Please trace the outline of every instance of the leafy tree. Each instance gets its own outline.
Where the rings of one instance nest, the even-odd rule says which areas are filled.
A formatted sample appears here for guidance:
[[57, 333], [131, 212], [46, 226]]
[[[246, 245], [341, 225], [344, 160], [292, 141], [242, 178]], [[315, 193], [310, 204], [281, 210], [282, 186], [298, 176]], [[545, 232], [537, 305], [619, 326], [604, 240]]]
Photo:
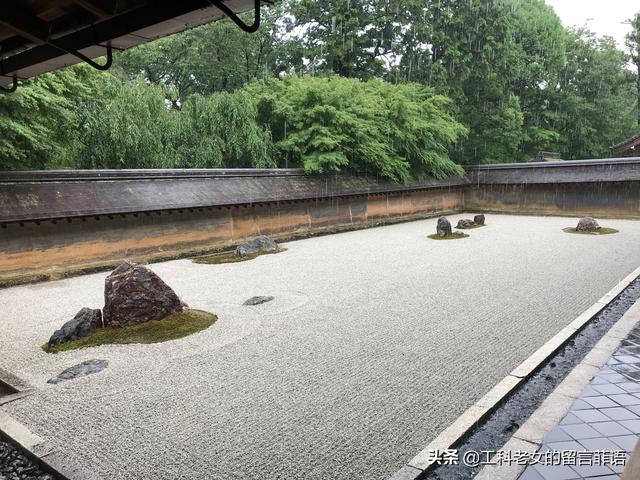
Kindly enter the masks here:
[[564, 157], [570, 159], [606, 157], [609, 153], [608, 147], [634, 132], [635, 119], [633, 83], [634, 79], [633, 73], [626, 68], [627, 57], [617, 47], [613, 38], [597, 38], [593, 33], [583, 29], [568, 31], [567, 56], [567, 63], [560, 73], [559, 83], [554, 94], [550, 98], [549, 110], [553, 112], [552, 123], [554, 129], [561, 134], [559, 139], [551, 144], [554, 149], [563, 153]]
[[238, 91], [233, 93], [222, 92], [205, 97], [197, 94], [188, 98], [179, 114], [174, 114], [178, 121], [178, 134], [170, 139], [179, 156], [178, 164], [170, 165], [188, 168], [194, 167], [259, 168], [277, 167], [270, 131], [258, 125], [256, 118], [257, 114], [255, 104], [247, 92]]
[[274, 166], [270, 133], [257, 125], [255, 105], [245, 92], [219, 93], [208, 96], [193, 95], [186, 100], [180, 110], [172, 109], [166, 99], [166, 89], [162, 86], [149, 86], [143, 80], [127, 81], [108, 74], [102, 77], [101, 96], [86, 101], [79, 112], [81, 127], [78, 132], [74, 166], [82, 168], [151, 168], [264, 167]]
[[566, 63], [566, 52], [567, 34], [555, 12], [542, 0], [509, 0], [507, 4], [512, 11], [511, 38], [514, 44], [506, 76], [509, 80], [508, 88], [519, 100], [523, 116], [523, 133], [518, 151], [513, 158], [524, 160], [531, 158], [536, 151], [549, 149], [553, 143], [559, 140], [561, 133], [555, 130], [552, 123], [554, 116], [548, 109], [550, 96], [554, 94], [560, 74]]
[[150, 86], [141, 81], [126, 82], [110, 74], [106, 74], [101, 77], [100, 96], [96, 96], [87, 101], [79, 111], [80, 121], [80, 128], [77, 135], [76, 165], [81, 168], [156, 168], [173, 164], [177, 158], [176, 152], [167, 146], [167, 139], [174, 129], [172, 112], [167, 108], [163, 86]]
[[[403, 39], [403, 26], [407, 24], [411, 11], [407, 6], [417, 1], [382, 0], [288, 0], [287, 10], [290, 15], [286, 24], [289, 45], [297, 43], [301, 54], [293, 66], [297, 71], [316, 72], [332, 72], [341, 76], [366, 79], [383, 76], [386, 67], [400, 51], [399, 47]], [[308, 64], [304, 65], [303, 58]]]
[[626, 44], [631, 56], [631, 60], [635, 66], [637, 74], [636, 77], [636, 90], [637, 94], [636, 99], [637, 121], [637, 125], [640, 126], [640, 13], [637, 13], [631, 21], [632, 31], [626, 36]]
[[275, 36], [277, 12], [270, 9], [263, 9], [264, 18], [258, 32], [251, 34], [244, 32], [229, 20], [221, 20], [130, 49], [117, 55], [117, 65], [121, 68], [132, 78], [140, 76], [152, 84], [160, 84], [173, 87], [165, 91], [176, 109], [190, 95], [196, 93], [205, 95], [218, 91], [230, 91], [240, 88], [254, 79], [269, 75], [277, 69], [274, 51], [276, 45]]
[[263, 84], [257, 83], [250, 86], [249, 91], [257, 99], [258, 121], [270, 128], [277, 150], [284, 159], [286, 165], [301, 165], [308, 173], [331, 173], [345, 169], [365, 174], [378, 175], [397, 181], [406, 181], [426, 174], [439, 178], [462, 172], [447, 156], [450, 145], [466, 133], [465, 128], [454, 120], [446, 111], [448, 100], [417, 84], [393, 85], [376, 80], [364, 82], [332, 76], [328, 77], [292, 77]]
[[89, 96], [91, 80], [85, 69], [75, 68], [44, 74], [21, 84], [15, 93], [0, 95], [0, 169], [6, 170], [21, 169], [40, 169], [58, 165], [67, 154], [72, 134], [79, 125], [74, 103]]

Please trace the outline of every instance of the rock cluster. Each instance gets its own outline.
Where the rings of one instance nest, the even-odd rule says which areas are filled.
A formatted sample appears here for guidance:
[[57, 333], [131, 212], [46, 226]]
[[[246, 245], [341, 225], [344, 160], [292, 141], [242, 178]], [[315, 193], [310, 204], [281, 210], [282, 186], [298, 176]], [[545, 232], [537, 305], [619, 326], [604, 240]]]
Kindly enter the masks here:
[[239, 257], [242, 257], [256, 253], [267, 252], [273, 252], [278, 250], [278, 246], [277, 243], [267, 236], [262, 235], [251, 239], [236, 248], [235, 255]]
[[474, 221], [469, 219], [461, 219], [458, 221], [457, 228], [466, 229], [468, 229], [473, 227], [476, 225]]
[[479, 225], [484, 225], [485, 221], [485, 217], [482, 213], [478, 215], [475, 215], [473, 220], [469, 219], [462, 219], [458, 221], [457, 228], [466, 229], [472, 228]]
[[103, 310], [105, 326], [124, 326], [164, 318], [173, 313], [181, 312], [187, 308], [171, 288], [157, 275], [146, 267], [131, 263], [125, 262], [113, 271], [107, 278], [105, 282], [105, 305]]
[[[452, 232], [451, 222], [445, 217], [440, 217], [437, 222], [436, 232], [436, 236], [442, 238], [447, 238], [453, 236], [453, 238], [460, 238], [469, 236], [459, 230]], [[473, 220], [469, 219], [460, 219], [455, 228], [464, 229], [468, 229], [485, 224], [485, 216], [482, 214], [479, 215], [475, 215]]]
[[598, 223], [594, 218], [589, 217], [585, 217], [580, 219], [575, 230], [583, 232], [596, 232], [601, 228]]
[[50, 337], [49, 346], [51, 346], [85, 337], [104, 326], [120, 327], [164, 318], [173, 313], [182, 312], [188, 308], [168, 285], [157, 275], [146, 267], [129, 262], [125, 262], [114, 270], [106, 279], [104, 293], [105, 303], [104, 310], [84, 308], [71, 320], [67, 322]]

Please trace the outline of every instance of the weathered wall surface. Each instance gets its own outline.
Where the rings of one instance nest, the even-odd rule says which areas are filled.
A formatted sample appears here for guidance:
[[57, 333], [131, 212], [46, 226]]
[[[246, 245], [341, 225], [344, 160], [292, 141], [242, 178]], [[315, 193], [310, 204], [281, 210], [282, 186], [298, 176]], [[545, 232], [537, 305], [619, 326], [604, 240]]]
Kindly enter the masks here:
[[20, 283], [35, 278], [54, 278], [76, 272], [110, 266], [128, 258], [144, 261], [155, 259], [171, 258], [221, 249], [234, 245], [251, 236], [266, 234], [283, 238], [365, 227], [377, 224], [411, 219], [457, 211], [462, 208], [463, 190], [458, 187], [405, 192], [380, 193], [348, 197], [217, 207], [207, 207], [170, 211], [109, 215], [41, 221], [6, 222], [0, 230], [0, 283]]
[[265, 233], [283, 239], [426, 217], [465, 210], [476, 211], [551, 215], [640, 218], [640, 158], [625, 159], [495, 165], [468, 168], [466, 176], [440, 181], [427, 180], [407, 185], [393, 184], [371, 178], [350, 176], [308, 177], [297, 170], [204, 170], [41, 172], [0, 172], [0, 285], [60, 276], [111, 266], [127, 258], [146, 261], [174, 258], [228, 248], [252, 236]]
[[582, 183], [498, 185], [482, 185], [466, 190], [464, 204], [466, 209], [487, 212], [545, 215], [572, 216], [589, 216], [605, 218], [623, 218], [640, 219], [640, 182], [616, 182], [614, 183]]
[[571, 216], [588, 216], [618, 218], [640, 218], [640, 159], [636, 158], [551, 162], [518, 164], [486, 165], [467, 170], [469, 186], [465, 191], [465, 209], [508, 213]]

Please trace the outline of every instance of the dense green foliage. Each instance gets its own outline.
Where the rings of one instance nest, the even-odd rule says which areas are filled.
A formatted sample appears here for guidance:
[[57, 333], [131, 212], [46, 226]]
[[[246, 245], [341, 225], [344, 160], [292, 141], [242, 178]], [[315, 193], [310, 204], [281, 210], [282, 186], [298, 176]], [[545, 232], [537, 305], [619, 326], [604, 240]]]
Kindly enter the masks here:
[[15, 94], [0, 96], [0, 169], [57, 168], [250, 167], [301, 166], [311, 173], [328, 173], [346, 169], [402, 181], [427, 175], [441, 177], [461, 171], [457, 165], [531, 160], [537, 150], [559, 151], [565, 159], [609, 156], [609, 146], [637, 132], [639, 122], [640, 14], [632, 20], [633, 32], [628, 36], [626, 53], [612, 39], [595, 37], [590, 31], [564, 29], [553, 9], [540, 0], [283, 0], [267, 11], [260, 32], [247, 35], [229, 21], [217, 22], [119, 53], [114, 71], [104, 74], [81, 65], [24, 82]]
[[608, 155], [608, 147], [622, 140], [632, 134], [635, 126], [634, 82], [632, 73], [625, 68], [626, 56], [616, 48], [614, 41], [608, 38], [598, 39], [588, 32], [577, 30], [568, 33], [570, 39], [567, 50], [567, 61], [560, 74], [557, 92], [550, 98], [551, 126], [563, 134], [550, 145], [559, 151], [568, 152], [571, 158], [594, 158]]
[[303, 167], [308, 173], [328, 173], [345, 169], [374, 174], [401, 181], [424, 175], [442, 177], [462, 172], [448, 157], [449, 147], [467, 131], [447, 113], [447, 99], [434, 95], [429, 89], [416, 84], [392, 85], [376, 80], [366, 82], [338, 77], [320, 78], [294, 76], [281, 81], [255, 82], [240, 90], [205, 96], [194, 94], [188, 97], [179, 110], [167, 108], [164, 87], [150, 86], [140, 81], [123, 81], [111, 76], [102, 76], [100, 91], [107, 97], [85, 102], [78, 112], [79, 132], [77, 166], [82, 168], [237, 167], [274, 167], [279, 165]]
[[250, 87], [251, 95], [257, 99], [258, 121], [270, 129], [280, 158], [284, 158], [289, 166], [302, 166], [308, 173], [325, 173], [336, 172], [347, 167], [355, 171], [376, 174], [398, 181], [403, 181], [426, 175], [442, 178], [462, 170], [448, 159], [448, 150], [455, 141], [466, 133], [466, 129], [452, 118], [445, 110], [448, 100], [444, 97], [434, 96], [430, 90], [417, 84], [393, 85], [376, 80], [366, 82], [338, 77], [291, 77], [284, 80], [274, 80], [265, 84], [257, 83]]
[[50, 167], [64, 161], [69, 149], [71, 130], [76, 122], [77, 104], [74, 100], [79, 102], [87, 99], [93, 89], [81, 69], [76, 71], [68, 69], [54, 74], [45, 74], [33, 80], [24, 88], [20, 88], [14, 93], [0, 95], [0, 169], [29, 169]]

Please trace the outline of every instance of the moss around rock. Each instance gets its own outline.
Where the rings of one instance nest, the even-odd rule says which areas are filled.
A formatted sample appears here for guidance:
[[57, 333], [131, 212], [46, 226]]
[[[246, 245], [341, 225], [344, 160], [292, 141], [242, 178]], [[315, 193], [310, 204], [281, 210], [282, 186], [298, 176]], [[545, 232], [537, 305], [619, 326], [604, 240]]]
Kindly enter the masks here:
[[573, 227], [565, 228], [562, 230], [569, 233], [584, 235], [601, 235], [614, 234], [619, 232], [617, 229], [605, 227], [599, 227], [597, 230], [593, 231], [578, 230], [577, 228]]
[[469, 237], [469, 235], [462, 233], [454, 232], [445, 236], [440, 236], [437, 234], [433, 234], [428, 236], [428, 238], [435, 240], [452, 240], [465, 238]]
[[81, 339], [51, 346], [44, 344], [41, 348], [46, 352], [53, 353], [95, 346], [113, 344], [145, 344], [158, 343], [178, 339], [203, 330], [215, 323], [217, 319], [216, 315], [200, 310], [185, 310], [187, 311], [172, 314], [160, 320], [151, 320], [147, 322], [120, 327], [106, 327], [98, 329], [88, 336]]
[[285, 251], [285, 248], [279, 248], [274, 251], [261, 251], [243, 256], [236, 255], [233, 251], [198, 257], [192, 259], [193, 263], [204, 264], [220, 264], [241, 262], [248, 261], [263, 255], [267, 255], [279, 253]]

